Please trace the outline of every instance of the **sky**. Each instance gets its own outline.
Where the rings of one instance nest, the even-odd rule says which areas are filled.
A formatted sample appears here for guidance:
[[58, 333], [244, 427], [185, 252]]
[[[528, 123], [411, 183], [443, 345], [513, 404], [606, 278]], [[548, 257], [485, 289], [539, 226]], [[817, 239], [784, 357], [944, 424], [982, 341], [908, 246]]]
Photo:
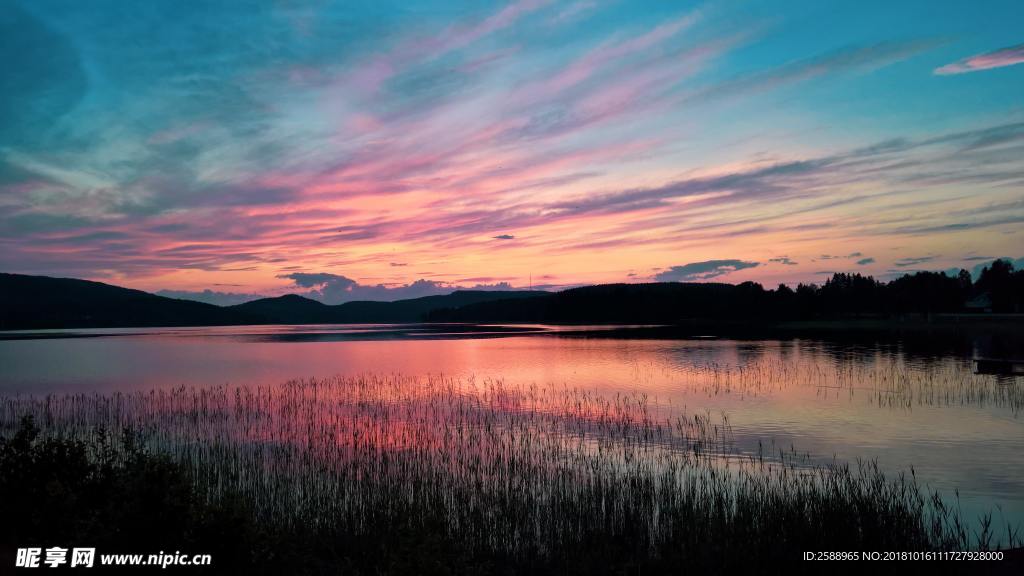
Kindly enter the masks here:
[[607, 282], [693, 281], [821, 282], [835, 271], [854, 271], [885, 279], [917, 270], [970, 269], [994, 257], [1024, 258], [1024, 2], [891, 2], [514, 0], [509, 3], [400, 1], [218, 1], [0, 0], [0, 271], [84, 278], [222, 304], [296, 291], [332, 303], [355, 299], [394, 299], [446, 292], [456, 287], [548, 288]]

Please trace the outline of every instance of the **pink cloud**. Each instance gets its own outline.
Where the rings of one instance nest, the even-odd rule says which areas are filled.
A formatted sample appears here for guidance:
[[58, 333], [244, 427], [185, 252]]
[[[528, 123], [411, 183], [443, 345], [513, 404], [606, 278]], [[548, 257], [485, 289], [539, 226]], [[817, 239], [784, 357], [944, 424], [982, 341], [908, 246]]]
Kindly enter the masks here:
[[549, 20], [549, 25], [557, 25], [577, 20], [584, 14], [591, 11], [597, 7], [597, 3], [591, 0], [580, 0], [568, 6]]
[[369, 62], [357, 68], [350, 77], [341, 85], [347, 87], [351, 81], [366, 94], [371, 95], [387, 80], [416, 63], [425, 62], [466, 47], [489, 35], [509, 27], [514, 24], [521, 18], [549, 4], [551, 0], [520, 0], [509, 4], [496, 13], [476, 24], [454, 26], [435, 37], [419, 38], [402, 43], [392, 51], [372, 58]]
[[608, 43], [598, 47], [579, 58], [551, 78], [526, 86], [519, 91], [524, 101], [551, 96], [580, 84], [611, 64], [637, 54], [643, 54], [663, 42], [672, 38], [695, 23], [697, 19], [696, 15], [691, 14], [670, 22], [662, 24], [640, 35], [615, 43]]
[[972, 56], [961, 60], [935, 69], [934, 73], [938, 75], [951, 75], [1009, 66], [1017, 64], [1024, 63], [1024, 43], [991, 52]]

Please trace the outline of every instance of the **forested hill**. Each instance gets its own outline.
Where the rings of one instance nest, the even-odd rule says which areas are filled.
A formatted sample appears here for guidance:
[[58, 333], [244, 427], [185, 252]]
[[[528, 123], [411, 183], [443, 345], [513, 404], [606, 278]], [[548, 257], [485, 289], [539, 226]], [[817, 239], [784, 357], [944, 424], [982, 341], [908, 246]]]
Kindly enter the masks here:
[[858, 274], [836, 273], [822, 285], [802, 284], [795, 289], [782, 285], [774, 289], [765, 289], [759, 283], [747, 282], [736, 285], [717, 283], [669, 283], [601, 285], [577, 288], [515, 301], [496, 300], [454, 308], [436, 310], [428, 315], [428, 320], [440, 322], [507, 322], [669, 324], [690, 319], [717, 319], [747, 322], [864, 317], [888, 317], [909, 314], [972, 312], [1024, 313], [1024, 271], [1015, 271], [1009, 262], [998, 260], [983, 269], [976, 283], [965, 269], [955, 276], [932, 272], [917, 272], [886, 282]]
[[85, 280], [0, 273], [0, 329], [33, 329], [162, 326], [217, 325], [244, 324], [254, 322], [254, 318], [210, 304], [164, 297], [141, 291]]

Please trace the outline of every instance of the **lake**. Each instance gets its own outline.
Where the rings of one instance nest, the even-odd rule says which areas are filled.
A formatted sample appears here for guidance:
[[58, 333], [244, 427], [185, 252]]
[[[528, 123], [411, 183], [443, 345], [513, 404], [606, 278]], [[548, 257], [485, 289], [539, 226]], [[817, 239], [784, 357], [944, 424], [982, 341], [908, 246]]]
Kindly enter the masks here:
[[342, 325], [336, 326], [271, 326], [71, 330], [0, 333], [0, 394], [9, 397], [122, 392], [225, 385], [274, 386], [293, 379], [378, 374], [418, 377], [443, 376], [466, 382], [500, 381], [511, 387], [542, 385], [584, 390], [609, 397], [635, 393], [645, 394], [664, 411], [705, 414], [728, 427], [733, 448], [739, 454], [795, 452], [814, 462], [877, 460], [882, 469], [894, 474], [913, 471], [920, 483], [958, 502], [967, 520], [992, 510], [996, 525], [1024, 524], [1024, 378], [972, 374], [970, 345], [917, 344], [912, 347], [899, 341], [835, 342], [809, 339], [741, 341], [711, 338], [665, 339], [630, 337], [630, 330], [608, 327], [428, 325]]

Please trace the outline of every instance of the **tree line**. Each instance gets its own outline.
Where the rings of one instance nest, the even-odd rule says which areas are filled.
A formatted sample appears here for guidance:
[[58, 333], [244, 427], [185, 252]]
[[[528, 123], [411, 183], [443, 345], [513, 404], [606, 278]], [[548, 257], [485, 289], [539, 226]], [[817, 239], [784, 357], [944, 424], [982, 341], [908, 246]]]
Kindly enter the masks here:
[[954, 277], [942, 272], [918, 272], [902, 276], [886, 283], [857, 273], [836, 273], [822, 285], [801, 284], [794, 290], [782, 285], [774, 292], [777, 303], [784, 311], [802, 318], [867, 314], [885, 315], [972, 312], [1015, 313], [1024, 311], [1024, 270], [1015, 271], [1012, 262], [1000, 259], [983, 268], [977, 280], [966, 270], [962, 269]]
[[865, 317], [887, 317], [915, 314], [974, 312], [1011, 313], [1024, 312], [1024, 270], [1015, 271], [1012, 262], [997, 260], [982, 270], [976, 282], [966, 269], [952, 276], [942, 272], [916, 272], [886, 282], [857, 273], [835, 273], [823, 284], [800, 284], [794, 289], [784, 284], [769, 290], [754, 281], [739, 284], [699, 283], [612, 284], [582, 287], [513, 301], [501, 300], [431, 311], [426, 320], [444, 322], [666, 323], [696, 318], [744, 321], [769, 320], [796, 320]]

